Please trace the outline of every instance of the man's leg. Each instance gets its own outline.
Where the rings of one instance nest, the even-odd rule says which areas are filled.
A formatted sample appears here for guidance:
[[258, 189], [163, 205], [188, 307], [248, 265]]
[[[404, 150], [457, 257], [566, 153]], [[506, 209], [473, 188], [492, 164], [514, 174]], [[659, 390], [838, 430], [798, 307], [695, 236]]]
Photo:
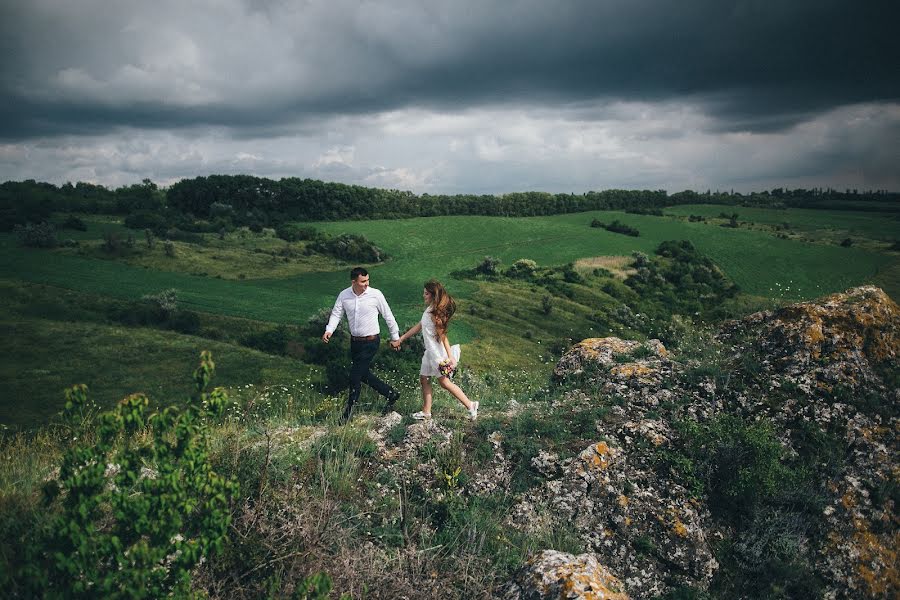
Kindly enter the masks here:
[[350, 388], [347, 403], [340, 420], [341, 424], [346, 423], [351, 418], [353, 407], [360, 395], [361, 389], [361, 383], [366, 373], [368, 373], [369, 364], [374, 356], [374, 351], [367, 347], [371, 343], [361, 342], [351, 342]]
[[[365, 368], [361, 373], [361, 381], [371, 387], [378, 393], [387, 398], [387, 403], [381, 412], [385, 415], [392, 411], [397, 400], [400, 394], [391, 386], [371, 372], [370, 367], [372, 361], [380, 345], [380, 340], [374, 340], [370, 342], [365, 342], [365, 355], [367, 359], [365, 362]], [[362, 366], [362, 360], [359, 365]]]

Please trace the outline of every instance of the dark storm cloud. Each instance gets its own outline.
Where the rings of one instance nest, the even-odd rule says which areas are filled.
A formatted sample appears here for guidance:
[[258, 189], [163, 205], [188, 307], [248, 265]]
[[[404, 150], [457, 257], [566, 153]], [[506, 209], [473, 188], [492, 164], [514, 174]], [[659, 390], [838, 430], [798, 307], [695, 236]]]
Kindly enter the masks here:
[[156, 129], [181, 128], [207, 124], [233, 128], [239, 134], [282, 135], [285, 127], [312, 126], [324, 117], [416, 107], [441, 110], [494, 105], [541, 107], [619, 101], [657, 102], [684, 99], [716, 117], [711, 127], [723, 131], [779, 131], [843, 104], [900, 99], [900, 37], [892, 30], [900, 16], [897, 2], [877, 1], [798, 0], [794, 2], [689, 0], [678, 1], [620, 0], [607, 1], [425, 2], [411, 0], [390, 3], [257, 1], [158, 3], [34, 0], [30, 2], [3, 0], [0, 30], [0, 138], [17, 139], [66, 133], [106, 132], [122, 126]]

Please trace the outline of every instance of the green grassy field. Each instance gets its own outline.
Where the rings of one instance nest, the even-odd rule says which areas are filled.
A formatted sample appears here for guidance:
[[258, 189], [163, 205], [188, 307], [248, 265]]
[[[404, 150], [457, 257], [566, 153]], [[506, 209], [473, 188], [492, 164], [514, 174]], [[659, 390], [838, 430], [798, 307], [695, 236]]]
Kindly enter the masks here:
[[87, 383], [92, 397], [102, 407], [108, 408], [130, 393], [144, 392], [158, 405], [181, 402], [190, 395], [192, 388], [191, 374], [199, 360], [200, 350], [211, 350], [217, 365], [216, 385], [234, 389], [251, 383], [255, 385], [288, 384], [308, 376], [309, 368], [295, 360], [274, 356], [233, 345], [167, 331], [120, 327], [90, 323], [75, 323], [36, 319], [19, 319], [14, 322], [4, 319], [0, 321], [0, 352], [5, 357], [0, 363], [0, 375], [4, 383], [3, 400], [0, 404], [0, 423], [14, 428], [48, 422], [62, 407], [64, 389], [76, 383]]
[[[846, 248], [777, 238], [765, 231], [723, 228], [704, 223], [690, 223], [670, 218], [627, 214], [611, 211], [528, 218], [443, 217], [396, 220], [315, 223], [323, 232], [364, 234], [388, 252], [393, 259], [372, 269], [373, 285], [386, 291], [400, 319], [409, 323], [419, 315], [421, 284], [434, 276], [447, 282], [458, 296], [467, 297], [474, 288], [466, 281], [451, 281], [450, 272], [472, 267], [486, 255], [498, 256], [508, 265], [518, 258], [529, 258], [543, 265], [556, 265], [591, 256], [628, 255], [635, 250], [650, 253], [662, 240], [686, 238], [716, 262], [745, 292], [755, 295], [791, 299], [807, 299], [873, 280], [879, 272], [889, 271], [897, 257], [856, 247]], [[330, 304], [338, 290], [347, 285], [347, 266], [334, 261], [334, 269], [283, 277], [262, 265], [252, 266], [253, 278], [235, 281], [97, 259], [19, 247], [11, 235], [0, 235], [0, 276], [132, 299], [167, 288], [177, 288], [185, 305], [198, 310], [282, 323], [294, 323]], [[593, 218], [609, 221], [617, 219], [642, 231], [640, 237], [634, 238], [587, 226]], [[859, 213], [847, 217], [877, 221], [878, 217]], [[866, 226], [885, 234], [886, 226], [870, 224]], [[782, 211], [771, 211], [770, 219], [781, 218]], [[196, 249], [197, 257], [207, 250]]]
[[900, 237], [900, 213], [878, 212], [854, 212], [839, 210], [820, 210], [792, 208], [780, 210], [739, 206], [733, 207], [700, 204], [668, 207], [663, 212], [686, 217], [692, 214], [712, 218], [718, 217], [722, 213], [728, 214], [737, 213], [739, 221], [750, 222], [754, 224], [773, 225], [790, 224], [790, 229], [806, 232], [816, 232], [820, 237], [820, 241], [827, 242], [833, 238], [858, 237], [891, 243]]
[[[717, 227], [702, 223], [692, 223], [670, 218], [600, 211], [547, 217], [519, 218], [450, 217], [387, 221], [316, 223], [317, 227], [331, 233], [346, 232], [366, 235], [394, 256], [395, 260], [379, 268], [377, 278], [386, 282], [385, 289], [414, 289], [429, 276], [446, 277], [445, 273], [473, 266], [486, 254], [500, 257], [507, 266], [519, 258], [529, 258], [543, 265], [560, 264], [591, 256], [628, 255], [633, 251], [652, 252], [661, 241], [687, 238], [702, 252], [710, 257], [746, 292], [754, 295], [792, 299], [809, 299], [869, 281], [894, 261], [890, 255], [856, 248], [846, 248], [780, 239], [767, 232]], [[608, 222], [617, 219], [638, 229], [642, 234], [636, 238], [588, 227], [593, 217]]]
[[[500, 258], [506, 267], [522, 257], [550, 266], [598, 256], [628, 256], [636, 250], [650, 254], [663, 240], [688, 239], [755, 300], [746, 304], [811, 298], [874, 281], [895, 298], [900, 294], [900, 254], [885, 250], [896, 229], [896, 215], [839, 211], [779, 210], [697, 205], [665, 209], [675, 216], [657, 217], [610, 211], [528, 218], [444, 217], [395, 220], [314, 223], [322, 232], [363, 234], [392, 255], [387, 263], [370, 267], [373, 285], [385, 291], [402, 328], [417, 321], [422, 312], [421, 285], [429, 277], [441, 278], [461, 301], [460, 312], [451, 329], [452, 341], [466, 343], [465, 361], [479, 369], [548, 371], [555, 354], [547, 347], [564, 339], [604, 334], [634, 335], [597, 329], [590, 314], [612, 299], [584, 286], [573, 300], [556, 297], [553, 315], [542, 314], [539, 299], [546, 291], [528, 284], [495, 284], [455, 278], [449, 274], [476, 266], [487, 254]], [[238, 386], [242, 381], [260, 385], [289, 381], [298, 375], [297, 363], [224, 342], [140, 327], [121, 328], [89, 314], [90, 297], [131, 300], [169, 288], [177, 288], [180, 306], [206, 314], [246, 320], [248, 332], [270, 323], [300, 324], [321, 308], [330, 307], [337, 292], [348, 284], [349, 264], [319, 256], [308, 261], [272, 260], [271, 254], [289, 246], [269, 233], [234, 232], [223, 241], [210, 234], [202, 246], [178, 242], [176, 260], [164, 256], [158, 247], [149, 252], [139, 235], [132, 253], [114, 258], [97, 252], [104, 231], [128, 234], [115, 221], [101, 222], [88, 220], [88, 232], [76, 232], [83, 249], [45, 250], [22, 248], [12, 234], [0, 234], [0, 286], [7, 292], [30, 283], [41, 289], [15, 300], [9, 292], [0, 302], [3, 360], [0, 367], [6, 387], [0, 407], [0, 422], [16, 425], [39, 422], [60, 409], [62, 388], [81, 381], [90, 384], [101, 403], [108, 404], [133, 391], [146, 391], [158, 400], [183, 398], [189, 388], [189, 375], [200, 349], [209, 348], [220, 358], [223, 385]], [[618, 219], [642, 232], [635, 238], [588, 226], [593, 218], [608, 222]], [[720, 212], [738, 212], [742, 227], [737, 229], [720, 227], [715, 219]], [[783, 240], [774, 227], [785, 223], [804, 236]], [[834, 242], [844, 234], [861, 238], [861, 243], [845, 249]], [[67, 289], [85, 296], [70, 306], [60, 306]], [[705, 214], [712, 222], [689, 223], [684, 215]]]

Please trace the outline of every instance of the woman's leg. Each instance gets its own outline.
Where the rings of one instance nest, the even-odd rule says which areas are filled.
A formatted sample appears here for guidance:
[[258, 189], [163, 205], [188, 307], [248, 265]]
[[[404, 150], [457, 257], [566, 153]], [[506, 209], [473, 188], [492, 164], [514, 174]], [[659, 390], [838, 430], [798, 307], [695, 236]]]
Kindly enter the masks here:
[[461, 402], [468, 411], [472, 408], [472, 403], [458, 385], [454, 384], [447, 376], [441, 376], [438, 381], [441, 386]]
[[423, 403], [422, 413], [431, 414], [433, 394], [430, 377], [422, 375], [424, 376], [420, 376], [420, 384], [422, 389]]

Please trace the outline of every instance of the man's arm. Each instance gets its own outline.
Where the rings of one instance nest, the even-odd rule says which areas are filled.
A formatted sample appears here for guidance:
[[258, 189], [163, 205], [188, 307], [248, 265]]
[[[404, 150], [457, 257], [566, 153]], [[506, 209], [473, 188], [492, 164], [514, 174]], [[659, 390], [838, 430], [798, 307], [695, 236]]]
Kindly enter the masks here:
[[397, 342], [399, 339], [399, 327], [383, 294], [379, 292], [378, 309], [379, 312], [382, 316], [387, 324], [392, 342]]
[[325, 332], [322, 337], [323, 342], [327, 343], [340, 322], [344, 312], [343, 305], [341, 298], [341, 294], [339, 294], [332, 309], [328, 324], [326, 326]]

